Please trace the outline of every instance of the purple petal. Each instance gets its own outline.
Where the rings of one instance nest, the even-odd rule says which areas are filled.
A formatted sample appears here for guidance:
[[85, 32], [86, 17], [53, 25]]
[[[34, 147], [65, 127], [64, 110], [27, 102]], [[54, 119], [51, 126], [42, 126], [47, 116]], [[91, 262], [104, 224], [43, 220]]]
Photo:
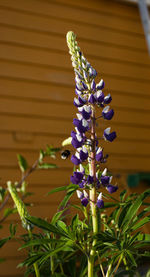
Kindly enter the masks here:
[[93, 94], [92, 93], [89, 97], [88, 102], [92, 104], [93, 104], [97, 101], [96, 100]]
[[88, 89], [88, 87], [82, 80], [82, 85], [85, 91], [86, 90]]
[[97, 91], [96, 96], [97, 101], [100, 105], [104, 100], [104, 93], [101, 91]]
[[104, 119], [111, 120], [114, 114], [114, 110], [112, 108], [110, 111], [106, 112], [102, 112], [102, 117], [103, 115]]
[[82, 105], [86, 104], [86, 99], [82, 98], [84, 97], [79, 96], [78, 99], [81, 105], [84, 106]]
[[91, 86], [91, 90], [95, 91], [96, 87], [96, 84], [94, 80], [92, 80]]
[[113, 193], [117, 191], [118, 190], [118, 186], [114, 186], [110, 184], [105, 188], [107, 189], [109, 193]]
[[72, 138], [72, 139], [71, 143], [74, 148], [78, 148], [82, 146], [83, 142], [83, 139], [82, 141], [78, 141], [76, 138]]
[[84, 119], [88, 120], [89, 119], [90, 119], [91, 114], [91, 110], [90, 112], [86, 112], [83, 108], [83, 111], [81, 113]]
[[90, 201], [86, 198], [84, 198], [81, 200], [81, 204], [86, 207], [88, 205], [88, 201]]
[[94, 180], [93, 176], [89, 175], [88, 174], [87, 180], [88, 184], [92, 184], [94, 181]]
[[78, 184], [82, 181], [83, 177], [83, 173], [79, 172], [74, 172], [73, 176], [71, 176], [71, 182], [75, 184]]
[[96, 155], [96, 161], [98, 161], [98, 162], [102, 160], [103, 158], [103, 151], [101, 151], [97, 154]]
[[84, 188], [86, 183], [84, 180], [80, 183], [79, 182], [79, 187], [82, 188]]
[[96, 88], [99, 90], [102, 90], [104, 88], [105, 84], [103, 80], [102, 80], [97, 84]]
[[104, 202], [101, 198], [101, 200], [97, 200], [97, 203], [96, 204], [98, 208], [104, 208]]
[[110, 94], [104, 97], [104, 104], [109, 104], [111, 102], [112, 98]]
[[72, 155], [71, 158], [72, 163], [76, 164], [74, 165], [78, 165], [82, 162], [74, 155]]
[[101, 176], [101, 178], [100, 179], [102, 184], [104, 185], [109, 184], [110, 177], [108, 176]]
[[85, 152], [81, 150], [80, 153], [80, 158], [82, 162], [86, 160], [88, 157], [88, 151], [86, 154]]
[[116, 132], [114, 131], [109, 134], [106, 133], [104, 129], [104, 138], [109, 141], [112, 142], [116, 137]]

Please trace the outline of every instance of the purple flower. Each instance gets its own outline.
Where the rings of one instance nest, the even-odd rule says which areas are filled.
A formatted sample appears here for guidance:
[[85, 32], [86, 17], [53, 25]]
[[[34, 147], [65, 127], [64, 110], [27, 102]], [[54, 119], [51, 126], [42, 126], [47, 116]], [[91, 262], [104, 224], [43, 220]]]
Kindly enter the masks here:
[[88, 151], [86, 147], [84, 145], [80, 151], [80, 159], [82, 162], [86, 160], [88, 157]]
[[89, 77], [91, 78], [95, 78], [97, 75], [97, 73], [95, 69], [91, 66], [90, 65], [89, 72]]
[[84, 106], [80, 103], [79, 99], [75, 98], [74, 97], [74, 102], [73, 102], [76, 107], [79, 107]]
[[83, 191], [84, 197], [82, 198], [81, 203], [82, 205], [86, 207], [88, 205], [89, 199], [88, 193], [84, 190]]
[[96, 87], [96, 84], [94, 80], [92, 80], [91, 85], [91, 90], [95, 91]]
[[103, 208], [104, 206], [104, 201], [102, 199], [102, 193], [99, 193], [99, 195], [97, 199], [97, 203], [96, 204], [98, 208]]
[[88, 102], [92, 104], [93, 104], [97, 101], [96, 100], [93, 94], [91, 94], [88, 99]]
[[100, 81], [96, 86], [97, 90], [102, 90], [104, 88], [105, 84], [102, 78]]
[[101, 176], [100, 180], [101, 180], [102, 185], [110, 184], [109, 183], [110, 177], [108, 176]]
[[77, 134], [74, 132], [75, 133], [71, 132], [71, 136], [73, 136], [72, 141], [71, 142], [74, 148], [78, 148], [82, 146], [83, 142], [83, 140], [82, 136], [78, 133]]
[[81, 81], [83, 82], [81, 82], [84, 89], [85, 90], [89, 89], [88, 88], [88, 86], [84, 83], [86, 82]]
[[112, 98], [110, 94], [108, 94], [108, 95], [104, 97], [104, 104], [109, 104], [111, 102]]
[[82, 91], [81, 91], [76, 88], [75, 90], [75, 94], [79, 96], [82, 94]]
[[74, 156], [73, 154], [71, 157], [72, 164], [73, 162], [75, 165], [79, 165], [81, 163], [79, 154], [77, 151]]
[[109, 193], [113, 193], [117, 191], [118, 190], [118, 186], [114, 186], [110, 184], [108, 185], [107, 185], [106, 189], [107, 189]]
[[104, 100], [104, 92], [103, 94], [102, 90], [99, 90], [94, 94], [96, 98], [98, 103], [101, 104]]
[[84, 106], [78, 109], [81, 113], [84, 119], [88, 120], [89, 118], [90, 120], [91, 112], [91, 107], [87, 105], [84, 105]]
[[88, 184], [93, 184], [94, 180], [93, 176], [89, 175], [88, 174], [87, 181]]
[[82, 92], [84, 89], [85, 88], [81, 85], [83, 84], [76, 83], [76, 89]]
[[82, 181], [83, 177], [83, 174], [80, 172], [77, 171], [73, 173], [73, 176], [71, 176], [71, 182], [74, 184], [78, 184]]
[[114, 114], [114, 113], [113, 109], [109, 110], [109, 106], [107, 106], [103, 109], [102, 114], [103, 118], [109, 120], [111, 120]]
[[81, 199], [84, 197], [84, 193], [78, 190], [76, 190], [77, 196], [80, 200]]
[[82, 198], [81, 203], [85, 208], [88, 204], [89, 200], [86, 198]]
[[84, 106], [82, 105], [86, 104], [86, 99], [81, 96], [79, 96], [78, 99], [81, 105]]
[[96, 204], [98, 208], [104, 208], [104, 201], [102, 200], [98, 200]]
[[110, 133], [111, 128], [109, 127], [104, 130], [104, 134], [103, 135], [105, 140], [112, 142], [116, 137], [116, 132], [114, 131]]
[[86, 183], [86, 181], [84, 180], [78, 184], [80, 188], [84, 188]]
[[101, 147], [99, 147], [96, 153], [96, 159], [98, 162], [102, 160], [103, 158], [103, 151]]
[[84, 119], [81, 120], [77, 119], [73, 119], [73, 123], [77, 128], [80, 133], [84, 133], [88, 130], [89, 126], [88, 122]]

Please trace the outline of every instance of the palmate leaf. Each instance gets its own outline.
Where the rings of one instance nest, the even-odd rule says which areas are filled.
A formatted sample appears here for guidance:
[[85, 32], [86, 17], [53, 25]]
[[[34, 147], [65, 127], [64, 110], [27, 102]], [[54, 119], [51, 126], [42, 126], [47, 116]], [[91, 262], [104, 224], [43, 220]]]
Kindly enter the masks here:
[[63, 213], [68, 209], [68, 207], [56, 213], [53, 217], [51, 221], [52, 224], [54, 224], [58, 221], [57, 220], [61, 218], [61, 219], [65, 217], [64, 215], [63, 217]]
[[146, 217], [141, 220], [136, 224], [132, 227], [132, 231], [134, 231], [140, 228], [144, 225], [148, 223], [149, 221], [150, 223], [150, 216], [148, 216]]
[[127, 212], [131, 206], [133, 204], [129, 203], [126, 203], [122, 209], [122, 210], [119, 216], [118, 221], [118, 227], [120, 228], [122, 224], [126, 214], [127, 214]]
[[150, 195], [150, 190], [148, 190], [146, 191], [140, 195], [132, 205], [128, 208], [124, 217], [122, 221], [121, 222], [120, 227], [121, 227], [123, 232], [124, 232], [128, 229], [129, 225], [136, 214], [138, 210], [142, 204], [143, 200]]
[[63, 207], [63, 210], [66, 206], [69, 200], [72, 196], [75, 190], [71, 190], [73, 191], [68, 192], [64, 198], [61, 202], [58, 208], [58, 209], [62, 209]]
[[146, 207], [143, 211], [138, 214], [133, 220], [131, 225], [130, 226], [131, 230], [133, 226], [133, 229], [135, 225], [141, 222], [140, 219], [146, 215], [146, 213], [150, 212], [150, 207]]
[[127, 190], [123, 190], [120, 194], [120, 200], [123, 201], [124, 201], [124, 199], [127, 193]]
[[17, 266], [19, 268], [24, 266], [28, 266], [28, 267], [32, 265], [39, 260], [40, 260], [40, 259], [43, 255], [43, 253], [37, 253], [39, 254], [34, 254], [30, 257], [29, 257], [22, 262]]
[[60, 244], [61, 244], [66, 241], [59, 239], [60, 240], [56, 239], [52, 239], [48, 238], [50, 239], [36, 239], [29, 241], [20, 247], [18, 250], [21, 250], [28, 247], [41, 245], [41, 246], [45, 244], [57, 244], [55, 243]]
[[47, 221], [40, 218], [35, 217], [31, 216], [26, 216], [26, 220], [36, 226], [46, 231], [53, 232], [51, 233], [58, 234], [64, 236], [65, 236], [64, 232], [60, 231], [60, 229], [59, 229], [55, 226], [54, 225], [47, 222]]

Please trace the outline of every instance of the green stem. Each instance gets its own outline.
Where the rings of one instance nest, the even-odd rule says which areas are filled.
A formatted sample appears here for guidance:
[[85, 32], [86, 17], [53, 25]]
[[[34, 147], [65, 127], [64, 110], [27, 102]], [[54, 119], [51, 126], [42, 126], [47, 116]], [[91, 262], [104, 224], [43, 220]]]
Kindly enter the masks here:
[[54, 273], [54, 260], [52, 256], [50, 258], [51, 270], [52, 276]]
[[108, 268], [106, 275], [106, 277], [109, 277], [111, 272], [112, 267], [112, 263], [111, 263]]
[[[34, 266], [34, 270], [36, 275], [36, 277], [40, 277], [40, 273], [38, 268], [38, 264], [36, 262], [32, 265]], [[29, 236], [32, 241], [33, 238], [31, 230], [28, 230]], [[33, 252], [33, 245], [31, 248], [31, 252]]]
[[124, 256], [123, 261], [123, 262], [125, 266], [126, 270], [129, 270], [129, 268], [127, 264], [126, 258]]
[[[95, 109], [93, 105], [92, 109], [91, 120], [91, 136], [92, 146], [91, 157], [91, 161], [89, 165], [91, 177], [92, 175], [94, 179], [94, 183], [93, 186], [90, 191], [90, 204], [92, 219], [93, 231], [93, 235], [96, 235], [98, 232], [98, 220], [97, 216], [96, 197], [96, 190], [95, 186], [96, 182], [96, 170], [95, 153], [96, 149], [95, 138]], [[93, 277], [94, 272], [94, 259], [96, 251], [93, 249], [96, 244], [96, 238], [94, 238], [92, 245], [92, 250], [91, 248], [90, 254], [88, 258], [88, 277]]]

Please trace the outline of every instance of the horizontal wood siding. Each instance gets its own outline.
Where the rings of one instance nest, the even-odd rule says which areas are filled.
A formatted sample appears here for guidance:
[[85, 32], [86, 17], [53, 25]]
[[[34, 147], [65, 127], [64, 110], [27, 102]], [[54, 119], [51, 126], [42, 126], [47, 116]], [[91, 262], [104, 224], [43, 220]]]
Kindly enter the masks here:
[[[9, 180], [15, 181], [21, 178], [17, 163], [16, 154], [20, 153], [27, 158], [30, 165], [37, 159], [39, 149], [51, 144], [55, 146], [60, 146], [62, 141], [69, 135], [73, 127], [72, 120], [76, 111], [72, 104], [74, 96], [74, 76], [67, 47], [65, 38], [67, 31], [72, 30], [77, 34], [79, 44], [88, 60], [99, 73], [98, 78], [103, 78], [106, 84], [105, 93], [111, 93], [113, 98], [112, 105], [115, 111], [115, 116], [111, 123], [99, 121], [98, 126], [98, 132], [101, 133], [104, 128], [111, 125], [113, 130], [117, 131], [118, 138], [113, 144], [104, 142], [101, 144], [109, 155], [108, 166], [109, 170], [115, 175], [115, 179], [119, 184], [119, 192], [126, 187], [126, 174], [142, 171], [150, 172], [150, 63], [144, 35], [137, 7], [128, 4], [122, 1], [118, 2], [106, 0], [55, 0], [0, 0], [0, 116], [1, 120], [0, 127], [0, 185], [4, 185]], [[60, 155], [57, 155], [57, 160], [50, 160], [59, 166], [58, 170], [38, 171], [29, 177], [29, 191], [34, 192], [30, 199], [34, 205], [28, 209], [32, 215], [50, 218], [57, 209], [58, 204], [65, 194], [61, 193], [54, 197], [46, 196], [47, 192], [57, 186], [69, 184], [72, 166], [69, 160], [65, 161], [60, 160]], [[17, 264], [23, 260], [25, 253], [24, 251], [17, 252], [20, 243], [13, 240], [3, 248], [2, 255], [7, 259], [7, 263], [1, 263], [0, 267], [1, 277], [16, 277], [23, 276], [23, 271], [16, 268]], [[5, 221], [4, 227], [1, 231], [1, 236], [7, 236], [10, 222], [16, 223], [19, 219], [18, 215], [13, 215]], [[22, 228], [19, 224], [17, 235], [23, 233]], [[11, 206], [10, 200], [7, 207]], [[77, 201], [76, 196], [73, 201]]]

